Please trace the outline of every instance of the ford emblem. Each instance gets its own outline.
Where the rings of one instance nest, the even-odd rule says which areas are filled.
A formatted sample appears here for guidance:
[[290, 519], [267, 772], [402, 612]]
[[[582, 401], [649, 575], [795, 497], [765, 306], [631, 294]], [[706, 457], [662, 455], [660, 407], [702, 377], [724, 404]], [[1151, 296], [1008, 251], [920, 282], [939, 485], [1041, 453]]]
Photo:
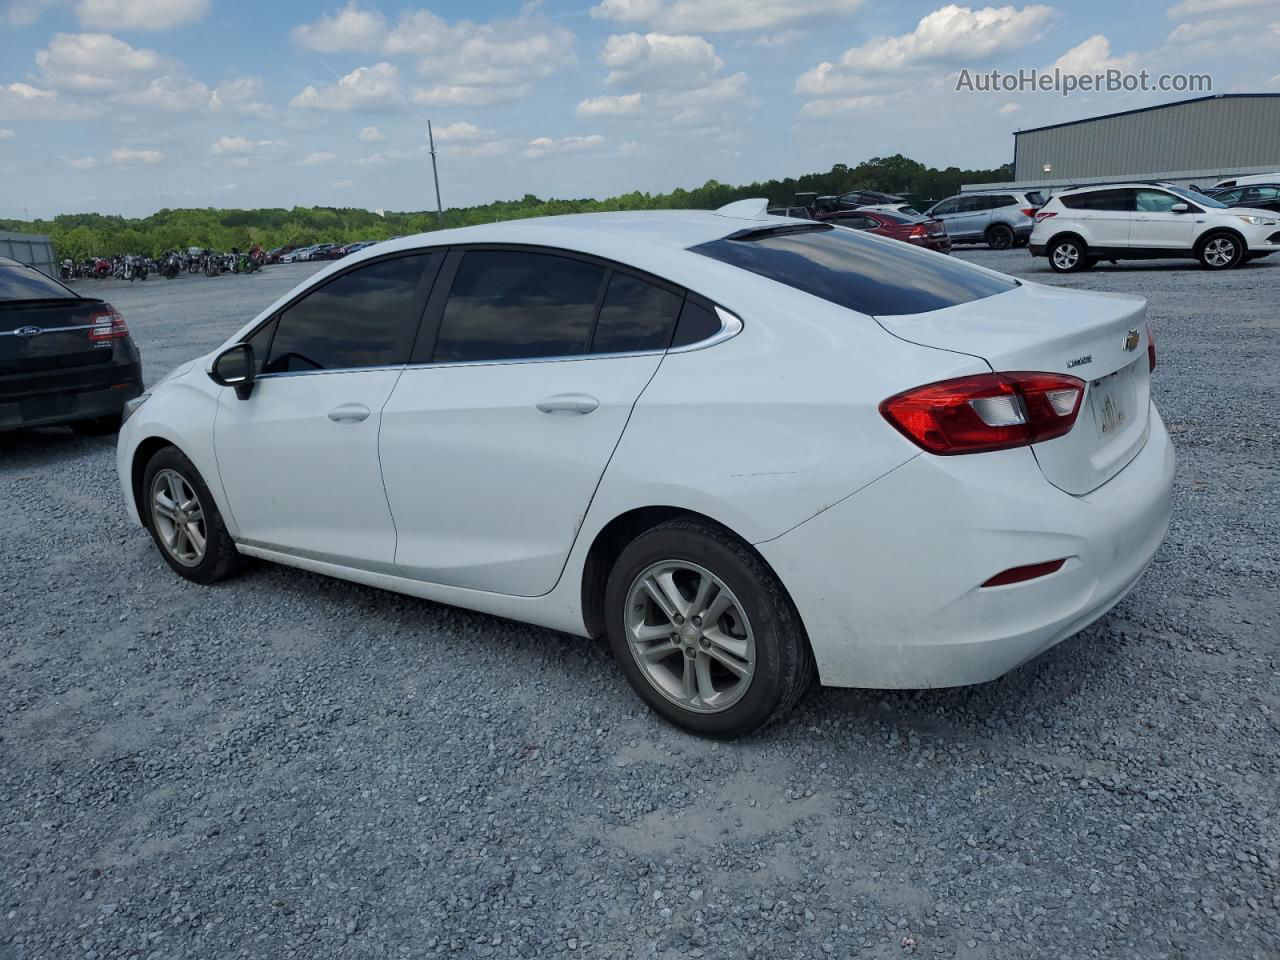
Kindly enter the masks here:
[[42, 328], [35, 326], [24, 326], [15, 331], [16, 335], [26, 337], [31, 337], [39, 334], [43, 332]]

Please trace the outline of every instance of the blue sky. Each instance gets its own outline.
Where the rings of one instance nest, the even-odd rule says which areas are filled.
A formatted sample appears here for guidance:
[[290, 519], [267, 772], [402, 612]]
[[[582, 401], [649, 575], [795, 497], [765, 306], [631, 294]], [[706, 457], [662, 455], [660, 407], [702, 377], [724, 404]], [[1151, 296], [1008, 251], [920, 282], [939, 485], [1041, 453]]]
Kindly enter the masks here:
[[544, 0], [526, 3], [248, 0], [0, 0], [0, 218], [93, 210], [139, 216], [163, 207], [335, 205], [404, 210], [434, 206], [425, 142], [428, 117], [435, 125], [445, 205], [464, 205], [524, 195], [580, 197], [794, 175], [899, 152], [935, 166], [989, 167], [1011, 159], [1014, 129], [1184, 98], [1178, 93], [957, 93], [958, 72], [1060, 67], [1074, 73], [1115, 70], [1211, 74], [1215, 93], [1280, 90], [1280, 4], [1273, 0], [1176, 0], [1121, 4], [1106, 0], [988, 6], [893, 0]]

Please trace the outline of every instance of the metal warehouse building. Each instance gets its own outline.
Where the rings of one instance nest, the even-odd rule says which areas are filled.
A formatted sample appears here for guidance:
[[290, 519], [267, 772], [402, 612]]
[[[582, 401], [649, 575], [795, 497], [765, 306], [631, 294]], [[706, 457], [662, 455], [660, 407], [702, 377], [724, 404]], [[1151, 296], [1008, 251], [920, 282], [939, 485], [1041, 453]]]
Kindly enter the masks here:
[[0, 232], [0, 256], [10, 257], [35, 268], [55, 278], [58, 274], [54, 260], [54, 252], [48, 236]]
[[[1015, 132], [1015, 183], [1001, 186], [1059, 188], [1074, 184], [1131, 179], [1160, 179], [1203, 186], [1229, 176], [1280, 171], [1280, 94], [1226, 94], [1199, 98]], [[991, 184], [971, 187], [990, 189]]]

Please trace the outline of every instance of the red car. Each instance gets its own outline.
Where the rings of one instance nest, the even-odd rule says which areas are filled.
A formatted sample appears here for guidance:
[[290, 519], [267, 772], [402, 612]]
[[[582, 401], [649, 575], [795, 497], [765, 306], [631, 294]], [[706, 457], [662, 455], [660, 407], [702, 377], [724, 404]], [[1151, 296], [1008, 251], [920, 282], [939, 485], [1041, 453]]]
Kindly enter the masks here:
[[816, 214], [815, 219], [855, 229], [863, 230], [921, 246], [937, 252], [950, 254], [952, 245], [950, 238], [942, 221], [908, 213], [864, 210], [843, 210]]

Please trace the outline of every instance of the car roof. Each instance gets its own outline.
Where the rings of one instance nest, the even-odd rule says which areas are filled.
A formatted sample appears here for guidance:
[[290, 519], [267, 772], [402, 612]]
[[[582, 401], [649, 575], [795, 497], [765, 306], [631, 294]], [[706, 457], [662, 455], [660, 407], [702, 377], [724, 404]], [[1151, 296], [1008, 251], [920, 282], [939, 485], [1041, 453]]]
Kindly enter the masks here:
[[526, 243], [553, 246], [566, 245], [577, 248], [593, 236], [646, 243], [672, 248], [685, 249], [715, 240], [743, 230], [793, 223], [792, 219], [770, 215], [742, 217], [702, 210], [660, 210], [578, 214], [502, 221], [495, 223], [435, 231], [382, 242], [380, 253], [402, 248], [471, 243]]

